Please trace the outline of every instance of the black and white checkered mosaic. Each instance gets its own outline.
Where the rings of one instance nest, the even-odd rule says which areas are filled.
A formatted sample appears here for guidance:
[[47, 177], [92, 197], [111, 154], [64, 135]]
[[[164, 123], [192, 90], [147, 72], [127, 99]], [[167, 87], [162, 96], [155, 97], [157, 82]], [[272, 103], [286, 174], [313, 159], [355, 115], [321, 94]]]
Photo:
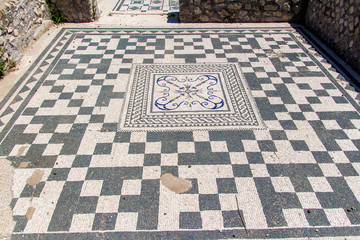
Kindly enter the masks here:
[[175, 12], [179, 12], [179, 0], [119, 0], [113, 10], [113, 11], [117, 12], [128, 13], [162, 13]]
[[[189, 29], [63, 29], [0, 105], [0, 157], [8, 159], [15, 168], [12, 205], [15, 222], [14, 238], [58, 235], [78, 238], [108, 236], [129, 238], [172, 237], [189, 238], [280, 237], [360, 235], [360, 118], [356, 92], [348, 89], [339, 74], [303, 40], [296, 28], [281, 28]], [[248, 94], [254, 98], [254, 107], [264, 123], [263, 129], [222, 129], [210, 122], [202, 132], [190, 129], [157, 131], [138, 128], [133, 131], [118, 131], [120, 116], [136, 113], [121, 107], [129, 103], [126, 94], [138, 79], [132, 75], [132, 68], [157, 64], [179, 66], [222, 64], [239, 69], [248, 88]], [[160, 178], [165, 172], [192, 181], [192, 186], [186, 193], [176, 194], [160, 184]], [[42, 179], [34, 188], [26, 180], [36, 172]], [[35, 209], [31, 219], [25, 217], [29, 208]]]

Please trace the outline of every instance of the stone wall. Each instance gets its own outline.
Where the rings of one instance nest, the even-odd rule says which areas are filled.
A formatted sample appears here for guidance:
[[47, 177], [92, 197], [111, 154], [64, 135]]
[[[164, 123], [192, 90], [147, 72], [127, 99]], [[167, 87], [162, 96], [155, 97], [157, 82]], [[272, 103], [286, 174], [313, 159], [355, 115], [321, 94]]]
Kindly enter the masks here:
[[306, 16], [306, 24], [307, 28], [316, 35], [326, 44], [347, 62], [356, 70], [360, 73], [360, 26], [359, 22], [360, 14], [360, 0], [310, 0]]
[[197, 23], [210, 22], [219, 22], [223, 23], [230, 22], [301, 22], [305, 14], [308, 0], [180, 0], [180, 21], [184, 23], [197, 22]]
[[96, 0], [48, 0], [55, 4], [57, 9], [59, 9], [64, 16], [67, 22], [89, 22], [93, 21], [98, 17], [99, 13], [97, 2]]
[[45, 2], [45, 0], [0, 0], [0, 51], [0, 60], [2, 64], [5, 63], [6, 67], [13, 62], [19, 60], [21, 56], [21, 50], [28, 45], [31, 40], [35, 38], [41, 29], [44, 21], [49, 21], [49, 11]]

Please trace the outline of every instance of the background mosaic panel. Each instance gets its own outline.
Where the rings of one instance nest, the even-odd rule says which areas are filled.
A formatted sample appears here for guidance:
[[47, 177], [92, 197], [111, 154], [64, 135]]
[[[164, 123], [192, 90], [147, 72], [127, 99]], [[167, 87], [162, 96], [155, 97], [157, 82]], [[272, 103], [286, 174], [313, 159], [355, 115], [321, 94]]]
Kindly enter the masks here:
[[119, 0], [115, 6], [113, 10], [113, 11], [117, 12], [128, 13], [152, 13], [150, 14], [158, 13], [179, 12], [179, 1], [177, 0]]
[[[359, 201], [360, 117], [356, 91], [349, 89], [337, 72], [301, 38], [300, 29], [286, 28], [189, 29], [63, 29], [11, 92], [0, 104], [0, 157], [12, 161], [16, 182], [13, 187], [12, 207], [16, 224], [12, 238], [35, 237], [83, 238], [99, 236], [133, 238], [168, 237], [190, 238], [273, 237], [287, 238], [308, 236], [359, 235]], [[239, 65], [267, 129], [234, 131], [227, 130], [148, 132], [117, 132], [117, 126], [130, 78], [132, 67], [136, 64], [170, 64], [190, 64], [235, 63]], [[191, 181], [192, 187], [186, 193], [176, 194], [161, 185], [160, 178], [166, 172]], [[40, 182], [33, 187], [25, 181], [34, 174], [41, 176]], [[25, 217], [29, 208], [36, 209], [31, 219]]]

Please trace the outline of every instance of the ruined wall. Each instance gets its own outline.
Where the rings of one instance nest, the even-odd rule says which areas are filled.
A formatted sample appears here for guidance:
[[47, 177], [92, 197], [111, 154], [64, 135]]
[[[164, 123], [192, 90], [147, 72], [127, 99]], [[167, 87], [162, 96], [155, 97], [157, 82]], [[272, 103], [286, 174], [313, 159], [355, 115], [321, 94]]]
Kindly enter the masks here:
[[67, 22], [90, 22], [95, 20], [99, 14], [99, 11], [97, 5], [97, 1], [95, 0], [49, 0], [56, 5], [57, 9], [59, 9], [64, 16]]
[[301, 22], [305, 14], [308, 0], [180, 0], [180, 21], [184, 23], [197, 22], [219, 22], [223, 23], [230, 22]]
[[327, 45], [333, 50], [358, 72], [360, 72], [360, 26], [359, 22], [360, 14], [360, 0], [310, 0], [306, 16], [306, 25], [309, 30], [316, 35]]
[[21, 50], [28, 45], [30, 41], [38, 35], [41, 28], [43, 21], [49, 20], [49, 11], [45, 2], [45, 0], [0, 0], [0, 65], [3, 70], [7, 68], [9, 64], [20, 59], [21, 55]]

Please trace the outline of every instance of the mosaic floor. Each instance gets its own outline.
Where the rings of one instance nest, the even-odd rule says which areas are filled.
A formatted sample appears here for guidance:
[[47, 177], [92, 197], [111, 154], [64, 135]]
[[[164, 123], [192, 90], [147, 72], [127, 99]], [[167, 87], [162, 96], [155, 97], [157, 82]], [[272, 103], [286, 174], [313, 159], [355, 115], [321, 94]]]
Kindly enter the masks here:
[[117, 12], [130, 13], [159, 13], [178, 12], [179, 10], [179, 0], [119, 0], [115, 6], [113, 10], [113, 11]]
[[[360, 236], [360, 121], [358, 93], [347, 86], [342, 76], [298, 34], [303, 30], [289, 27], [267, 28], [245, 28], [177, 29], [99, 29], [63, 28], [0, 105], [0, 157], [7, 158], [15, 168], [12, 208], [16, 223], [13, 239], [46, 237], [53, 238], [158, 238], [279, 238], [329, 236]], [[166, 172], [191, 182], [191, 188], [182, 193], [174, 193], [159, 180]]]

